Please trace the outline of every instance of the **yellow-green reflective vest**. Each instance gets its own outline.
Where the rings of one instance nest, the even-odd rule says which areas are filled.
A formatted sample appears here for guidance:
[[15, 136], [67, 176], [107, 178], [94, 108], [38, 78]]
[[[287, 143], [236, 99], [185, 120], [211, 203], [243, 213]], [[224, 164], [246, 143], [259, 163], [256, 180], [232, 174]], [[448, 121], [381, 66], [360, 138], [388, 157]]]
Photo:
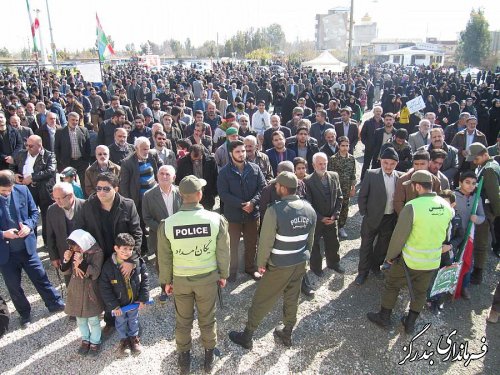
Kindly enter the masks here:
[[219, 230], [220, 218], [219, 214], [202, 209], [197, 210], [179, 211], [165, 220], [165, 235], [170, 242], [173, 255], [173, 274], [176, 276], [192, 276], [209, 273], [217, 269], [216, 252], [216, 241]]
[[448, 202], [436, 195], [425, 195], [416, 198], [407, 203], [412, 205], [413, 209], [413, 223], [412, 230], [402, 250], [403, 258], [409, 268], [415, 270], [431, 270], [439, 268], [441, 258], [442, 244], [446, 238], [449, 225], [454, 213]]

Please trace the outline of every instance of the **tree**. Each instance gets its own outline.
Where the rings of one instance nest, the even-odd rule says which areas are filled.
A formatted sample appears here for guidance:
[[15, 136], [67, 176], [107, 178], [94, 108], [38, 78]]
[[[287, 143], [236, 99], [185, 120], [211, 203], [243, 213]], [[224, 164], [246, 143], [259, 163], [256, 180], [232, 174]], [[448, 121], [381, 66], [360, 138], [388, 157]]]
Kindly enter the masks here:
[[4, 47], [0, 49], [0, 57], [6, 58], [11, 57], [11, 55], [8, 49]]
[[192, 51], [193, 47], [190, 38], [187, 38], [184, 44], [185, 49], [188, 56], [191, 56]]
[[181, 43], [177, 40], [171, 39], [169, 43], [170, 45], [170, 47], [173, 53], [175, 58], [179, 58], [181, 56], [182, 52], [182, 47]]
[[125, 50], [130, 53], [133, 54], [136, 52], [136, 48], [134, 43], [129, 43], [125, 45]]
[[490, 47], [490, 40], [489, 25], [484, 15], [484, 11], [480, 8], [476, 10], [472, 9], [469, 20], [464, 31], [460, 32], [460, 38], [457, 50], [457, 57], [467, 65], [480, 66], [482, 61], [489, 55]]

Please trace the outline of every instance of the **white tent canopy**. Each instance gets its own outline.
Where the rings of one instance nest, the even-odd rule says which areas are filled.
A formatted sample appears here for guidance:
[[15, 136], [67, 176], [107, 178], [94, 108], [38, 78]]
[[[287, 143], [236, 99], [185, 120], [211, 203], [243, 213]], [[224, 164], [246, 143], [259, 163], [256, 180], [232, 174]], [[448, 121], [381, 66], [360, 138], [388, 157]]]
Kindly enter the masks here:
[[331, 53], [327, 51], [323, 51], [319, 56], [312, 60], [308, 61], [302, 63], [302, 67], [309, 67], [316, 70], [321, 71], [325, 70], [329, 71], [338, 72], [342, 72], [347, 65], [334, 57]]

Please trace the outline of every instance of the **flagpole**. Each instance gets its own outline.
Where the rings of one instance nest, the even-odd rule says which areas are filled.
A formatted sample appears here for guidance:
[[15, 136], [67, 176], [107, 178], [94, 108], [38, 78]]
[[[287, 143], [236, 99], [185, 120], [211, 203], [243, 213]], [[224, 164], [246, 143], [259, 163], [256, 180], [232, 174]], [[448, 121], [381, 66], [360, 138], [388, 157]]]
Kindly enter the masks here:
[[40, 93], [41, 100], [43, 103], [44, 99], [43, 90], [42, 77], [39, 60], [38, 49], [36, 42], [36, 27], [34, 23], [33, 23], [30, 6], [29, 4], [29, 0], [26, 1], [26, 2], [29, 19], [31, 29], [32, 33], [33, 43], [33, 52], [34, 54], [36, 67], [38, 75], [38, 82]]

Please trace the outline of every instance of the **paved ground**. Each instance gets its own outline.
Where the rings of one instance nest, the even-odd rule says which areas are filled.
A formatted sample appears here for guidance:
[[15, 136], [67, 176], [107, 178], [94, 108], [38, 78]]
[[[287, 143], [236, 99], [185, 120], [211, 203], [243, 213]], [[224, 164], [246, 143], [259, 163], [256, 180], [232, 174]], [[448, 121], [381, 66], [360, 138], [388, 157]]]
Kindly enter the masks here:
[[[347, 273], [343, 276], [329, 270], [321, 280], [311, 274], [317, 294], [312, 301], [301, 295], [298, 322], [294, 332], [294, 347], [288, 350], [274, 340], [272, 330], [279, 322], [281, 314], [281, 301], [256, 332], [253, 351], [247, 351], [236, 346], [227, 338], [229, 329], [243, 329], [248, 308], [255, 289], [255, 283], [243, 275], [224, 291], [224, 308], [217, 311], [219, 346], [222, 355], [213, 373], [223, 374], [425, 374], [498, 374], [500, 366], [499, 344], [500, 340], [500, 325], [487, 325], [485, 321], [498, 278], [498, 259], [491, 255], [484, 284], [471, 287], [473, 296], [470, 301], [460, 300], [448, 303], [440, 317], [424, 311], [419, 319], [417, 330], [421, 330], [428, 322], [431, 326], [413, 344], [411, 358], [404, 349], [412, 339], [400, 331], [399, 318], [408, 307], [408, 294], [405, 290], [401, 295], [392, 319], [393, 327], [386, 332], [366, 320], [366, 312], [378, 309], [383, 282], [370, 277], [362, 288], [354, 285], [357, 267], [361, 218], [354, 198], [350, 210], [350, 217], [347, 227], [349, 238], [341, 243], [341, 257]], [[117, 359], [114, 349], [118, 340], [116, 334], [103, 344], [103, 351], [97, 359], [85, 359], [75, 354], [80, 341], [76, 324], [68, 321], [64, 313], [50, 315], [26, 278], [23, 284], [33, 308], [32, 315], [35, 322], [26, 330], [21, 330], [14, 311], [10, 333], [0, 340], [0, 371], [4, 374], [106, 374], [135, 373], [140, 374], [177, 373], [174, 338], [174, 308], [171, 300], [165, 305], [156, 304], [145, 309], [141, 316], [142, 339], [145, 349], [141, 356]], [[193, 373], [202, 373], [202, 352], [198, 329], [195, 321], [193, 341]], [[468, 343], [468, 353], [481, 354], [483, 336], [488, 350], [485, 355], [468, 363], [457, 356], [461, 343]], [[52, 283], [59, 285], [46, 253], [40, 252]], [[156, 298], [160, 290], [151, 261], [152, 296]], [[8, 297], [3, 281], [0, 277], [0, 295]], [[438, 354], [435, 347], [443, 335], [441, 347], [446, 353]], [[434, 353], [423, 360], [423, 350]], [[446, 340], [455, 329], [457, 334], [451, 335], [448, 344]], [[445, 357], [455, 347], [455, 352]]]

